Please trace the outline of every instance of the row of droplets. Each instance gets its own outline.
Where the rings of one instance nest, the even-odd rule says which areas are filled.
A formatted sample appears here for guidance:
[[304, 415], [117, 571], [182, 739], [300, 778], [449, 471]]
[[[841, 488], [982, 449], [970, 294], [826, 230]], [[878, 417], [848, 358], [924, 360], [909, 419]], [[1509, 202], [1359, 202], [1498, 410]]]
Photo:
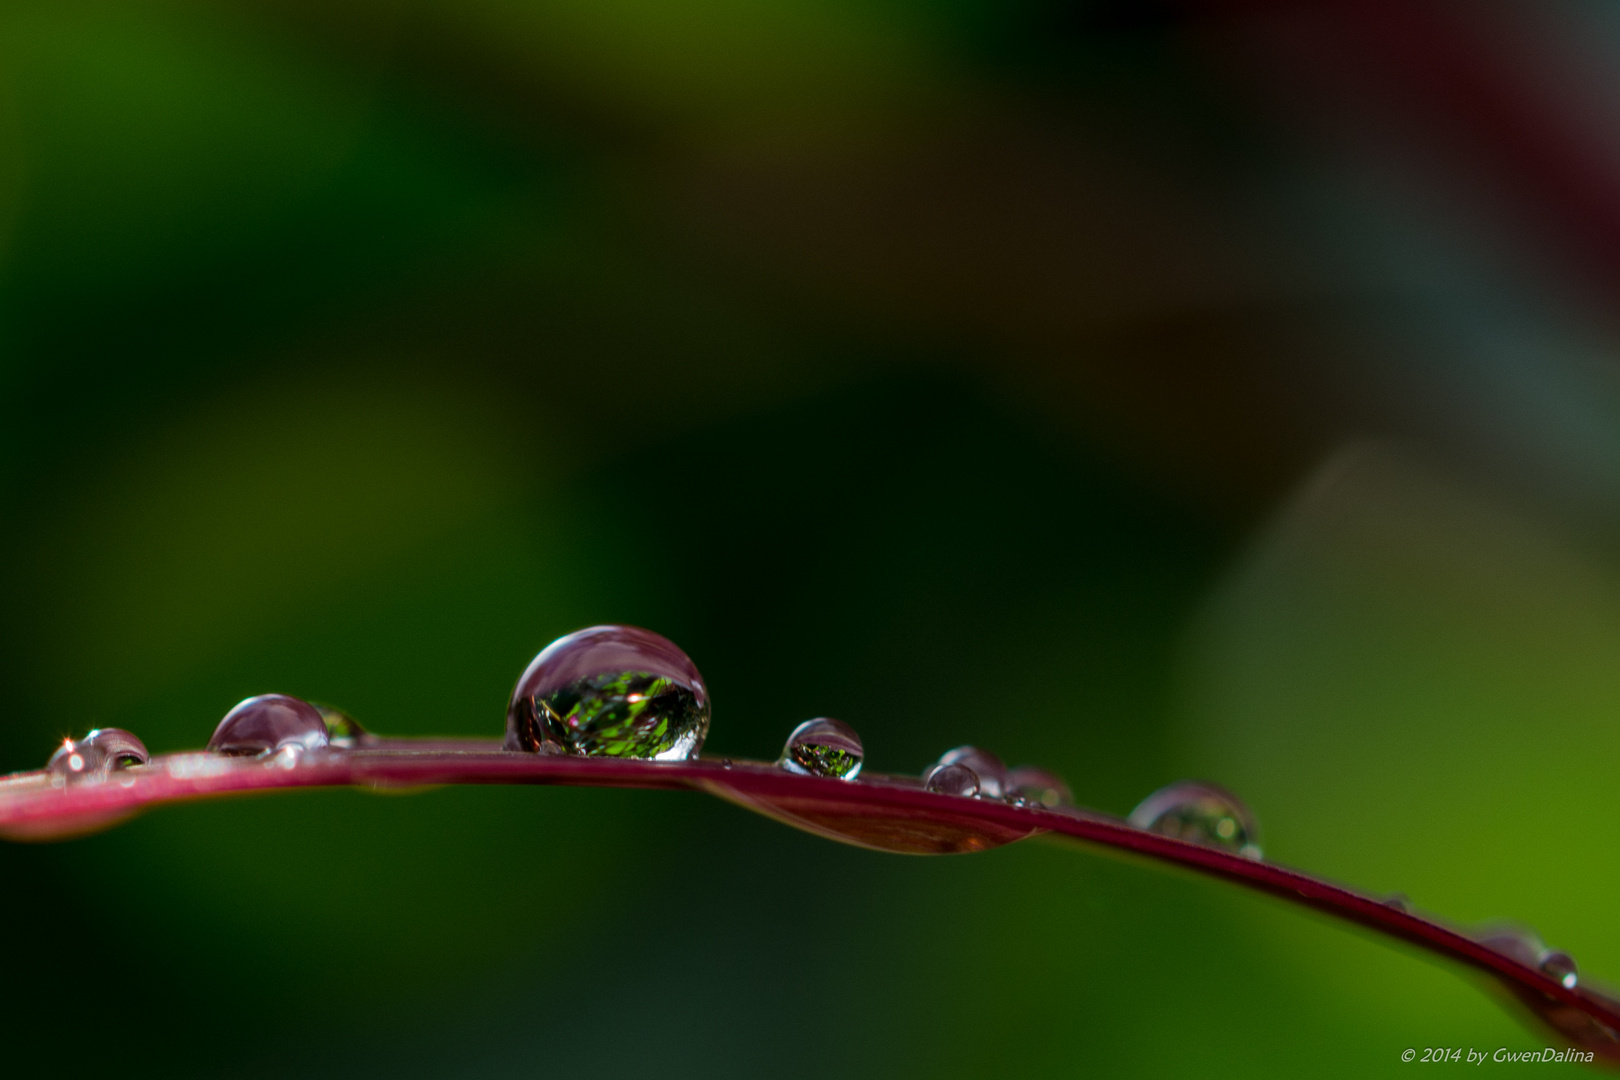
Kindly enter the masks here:
[[[246, 699], [227, 712], [206, 747], [209, 752], [230, 756], [270, 758], [283, 765], [294, 764], [304, 752], [329, 748], [347, 749], [362, 744], [372, 738], [343, 711], [280, 694], [266, 694]], [[128, 730], [101, 727], [78, 739], [64, 739], [47, 763], [46, 773], [54, 786], [98, 783], [106, 780], [115, 772], [150, 763], [150, 754], [141, 740]]]
[[[1232, 794], [1211, 784], [1183, 781], [1158, 790], [1137, 806], [1128, 819], [1133, 825], [1156, 833], [1229, 850], [1255, 859], [1261, 858], [1256, 821], [1243, 803]], [[940, 794], [1004, 801], [1015, 806], [1053, 809], [1074, 804], [1070, 790], [1058, 775], [1036, 766], [1007, 767], [994, 753], [966, 744], [946, 752], [922, 773], [926, 789]], [[800, 725], [790, 735], [777, 764], [791, 772], [853, 781], [860, 772], [864, 751], [858, 735], [848, 724], [829, 718], [819, 718]]]
[[[667, 638], [635, 627], [601, 625], [567, 635], [543, 649], [521, 676], [509, 702], [506, 747], [513, 750], [685, 761], [698, 755], [709, 730], [710, 710], [706, 685], [691, 659]], [[1235, 796], [1211, 785], [1182, 782], [1154, 793], [1130, 815], [1133, 826], [1259, 858], [1255, 819]], [[1030, 766], [1009, 769], [991, 753], [969, 745], [948, 751], [922, 774], [926, 789], [940, 794], [1004, 801], [1017, 806], [1053, 809], [1073, 802], [1068, 787], [1053, 773]], [[792, 773], [853, 781], [859, 776], [865, 756], [859, 734], [843, 721], [822, 717], [800, 724], [789, 736], [777, 764]]]
[[[711, 725], [708, 692], [695, 664], [671, 641], [647, 630], [626, 626], [597, 626], [564, 636], [542, 650], [520, 677], [509, 702], [504, 747], [509, 751], [679, 761], [696, 758]], [[291, 767], [308, 752], [362, 747], [373, 738], [344, 712], [278, 693], [244, 699], [223, 718], [206, 747], [212, 753], [262, 758]], [[1133, 810], [1128, 820], [1135, 828], [1261, 859], [1257, 823], [1241, 799], [1214, 785], [1186, 780], [1155, 791]], [[1009, 769], [995, 755], [974, 746], [959, 746], [944, 754], [921, 775], [926, 790], [943, 795], [1004, 802], [1022, 808], [1056, 809], [1073, 803], [1068, 786], [1054, 773], [1028, 765]], [[825, 717], [803, 722], [791, 733], [776, 764], [786, 772], [855, 782], [863, 768], [864, 748], [857, 732], [843, 721]], [[77, 740], [64, 740], [46, 766], [53, 785], [102, 782], [116, 771], [147, 764], [150, 755], [137, 737], [121, 729], [103, 728]], [[1531, 932], [1514, 929], [1492, 931], [1478, 938], [1482, 944], [1537, 968], [1568, 987], [1576, 985], [1576, 966], [1567, 953], [1546, 948]], [[1390, 906], [1409, 911], [1405, 898], [1391, 898]]]
[[[508, 706], [506, 750], [674, 761], [696, 758], [709, 731], [710, 709], [706, 686], [694, 663], [673, 642], [647, 630], [626, 626], [598, 626], [567, 635], [543, 649], [519, 679]], [[279, 693], [246, 698], [226, 714], [209, 740], [206, 750], [223, 755], [263, 758], [290, 768], [306, 753], [363, 746], [373, 738], [344, 712]], [[1238, 798], [1211, 785], [1182, 782], [1154, 793], [1131, 813], [1132, 825], [1259, 858], [1256, 824]], [[930, 792], [1050, 809], [1073, 804], [1068, 786], [1052, 772], [1031, 766], [1009, 769], [994, 754], [970, 745], [949, 750], [922, 774]], [[791, 733], [776, 764], [796, 774], [853, 781], [861, 774], [865, 752], [857, 731], [832, 717], [804, 722]], [[106, 727], [77, 740], [64, 740], [46, 767], [55, 785], [102, 782], [116, 771], [148, 763], [150, 755], [136, 735]]]

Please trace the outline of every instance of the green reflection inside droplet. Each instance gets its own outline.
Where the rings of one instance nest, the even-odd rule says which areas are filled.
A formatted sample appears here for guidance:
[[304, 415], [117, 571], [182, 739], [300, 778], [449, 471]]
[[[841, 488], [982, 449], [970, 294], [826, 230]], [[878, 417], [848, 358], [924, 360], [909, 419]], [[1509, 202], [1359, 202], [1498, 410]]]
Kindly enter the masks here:
[[794, 762], [810, 774], [817, 776], [842, 778], [851, 774], [861, 763], [861, 757], [845, 749], [831, 746], [808, 744], [796, 744], [790, 748], [789, 755]]
[[580, 679], [540, 700], [547, 734], [572, 752], [593, 756], [648, 758], [667, 756], [685, 757], [704, 725], [705, 715], [693, 691], [668, 678], [635, 671], [599, 674]]

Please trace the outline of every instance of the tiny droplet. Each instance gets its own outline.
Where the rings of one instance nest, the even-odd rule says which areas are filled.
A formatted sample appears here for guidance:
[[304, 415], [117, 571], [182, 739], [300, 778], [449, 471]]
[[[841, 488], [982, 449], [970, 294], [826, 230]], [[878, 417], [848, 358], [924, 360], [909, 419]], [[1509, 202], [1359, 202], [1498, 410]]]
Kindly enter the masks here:
[[1397, 911], [1410, 914], [1413, 910], [1413, 905], [1410, 899], [1403, 893], [1397, 892], [1389, 895], [1382, 901], [1383, 905]]
[[1565, 988], [1572, 989], [1578, 984], [1578, 970], [1575, 960], [1567, 953], [1560, 950], [1548, 949], [1539, 954], [1538, 970], [1561, 983]]
[[993, 754], [971, 745], [963, 745], [948, 751], [940, 757], [933, 768], [955, 765], [963, 765], [972, 771], [977, 779], [978, 794], [984, 798], [1001, 799], [1007, 794], [1007, 769], [1000, 759]]
[[322, 718], [327, 729], [328, 745], [341, 749], [349, 749], [362, 745], [373, 740], [373, 736], [362, 727], [354, 718], [344, 711], [331, 706], [318, 703], [311, 703]]
[[1049, 771], [1031, 766], [1021, 766], [1011, 770], [1007, 775], [1006, 783], [1009, 793], [1009, 799], [1021, 805], [1025, 803], [1050, 809], [1063, 805], [1072, 804], [1073, 798], [1069, 788], [1060, 777]]
[[927, 790], [943, 794], [970, 797], [981, 795], [981, 781], [975, 771], [966, 765], [958, 763], [937, 764], [930, 769], [926, 775], [925, 780]]
[[777, 764], [787, 771], [803, 775], [850, 780], [856, 779], [862, 768], [863, 750], [861, 740], [853, 728], [843, 722], [829, 718], [816, 718], [798, 725], [789, 736]]
[[208, 751], [233, 756], [256, 756], [273, 754], [285, 748], [293, 748], [295, 753], [325, 748], [329, 741], [327, 725], [320, 712], [308, 702], [283, 694], [266, 694], [245, 699], [228, 712], [216, 729], [207, 746]]
[[1236, 796], [1212, 784], [1193, 781], [1184, 781], [1169, 785], [1153, 793], [1133, 810], [1129, 817], [1129, 823], [1140, 829], [1229, 851], [1256, 859], [1261, 858], [1256, 821], [1246, 806]]
[[648, 630], [627, 626], [596, 626], [557, 639], [538, 654], [519, 679], [509, 702], [505, 749], [535, 753], [560, 751], [580, 755], [680, 761], [696, 757], [709, 731], [710, 707], [703, 679], [691, 660], [669, 640]]
[[1539, 968], [1540, 958], [1547, 951], [1545, 943], [1534, 929], [1514, 922], [1497, 921], [1478, 928], [1472, 935], [1479, 944], [1531, 968]]

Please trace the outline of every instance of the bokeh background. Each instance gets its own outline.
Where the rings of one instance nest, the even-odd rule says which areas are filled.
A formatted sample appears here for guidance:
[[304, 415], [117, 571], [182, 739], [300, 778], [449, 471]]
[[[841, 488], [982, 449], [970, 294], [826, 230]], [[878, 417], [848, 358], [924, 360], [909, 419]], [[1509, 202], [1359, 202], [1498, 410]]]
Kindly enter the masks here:
[[[275, 690], [340, 705], [381, 733], [497, 735], [513, 679], [547, 640], [593, 622], [640, 623], [680, 642], [713, 688], [712, 753], [768, 759], [799, 720], [833, 714], [862, 731], [873, 769], [911, 772], [962, 741], [1065, 774], [1082, 802], [1121, 814], [1163, 782], [1202, 776], [1242, 792], [1261, 819], [1269, 855], [1462, 921], [1521, 918], [1597, 975], [1620, 979], [1615, 797], [1620, 725], [1620, 19], [1607, 3], [1232, 3], [1137, 0], [7, 0], [0, 27], [0, 769], [36, 769], [63, 735], [122, 725], [160, 752], [197, 747], [237, 699]], [[1359, 1076], [1394, 1068], [1406, 1046], [1544, 1046], [1456, 971], [1234, 888], [1032, 842], [964, 859], [890, 857], [814, 839], [693, 794], [471, 787], [396, 797], [335, 790], [167, 808], [71, 844], [0, 847], [6, 1070], [181, 1076]]]

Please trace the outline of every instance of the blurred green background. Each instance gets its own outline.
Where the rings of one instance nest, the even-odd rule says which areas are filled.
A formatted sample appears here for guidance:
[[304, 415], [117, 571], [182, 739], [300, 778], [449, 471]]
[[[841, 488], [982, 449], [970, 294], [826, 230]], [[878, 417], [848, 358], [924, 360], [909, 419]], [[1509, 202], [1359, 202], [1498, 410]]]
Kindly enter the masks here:
[[[717, 702], [708, 752], [768, 759], [799, 720], [832, 714], [857, 726], [875, 770], [913, 772], [962, 741], [1062, 772], [1082, 802], [1119, 814], [1171, 779], [1207, 777], [1250, 799], [1272, 857], [1466, 921], [1521, 918], [1595, 974], [1620, 979], [1614, 791], [1620, 748], [1620, 392], [1612, 304], [1616, 256], [1599, 184], [1620, 28], [1599, 4], [1363, 13], [1354, 5], [738, 0], [327, 0], [11, 0], [0, 12], [0, 711], [0, 769], [36, 769], [63, 735], [126, 726], [157, 752], [198, 747], [237, 699], [274, 690], [343, 706], [376, 732], [498, 735], [511, 682], [546, 641], [587, 624], [629, 621], [669, 635], [695, 658]], [[1396, 1068], [1406, 1046], [1544, 1046], [1455, 971], [1237, 889], [1032, 842], [965, 859], [897, 858], [823, 842], [692, 794], [472, 787], [402, 797], [319, 791], [167, 808], [71, 844], [2, 847], [6, 1058], [16, 1070], [196, 1076], [1357, 1076]], [[1498, 90], [1558, 134], [1530, 145]]]

